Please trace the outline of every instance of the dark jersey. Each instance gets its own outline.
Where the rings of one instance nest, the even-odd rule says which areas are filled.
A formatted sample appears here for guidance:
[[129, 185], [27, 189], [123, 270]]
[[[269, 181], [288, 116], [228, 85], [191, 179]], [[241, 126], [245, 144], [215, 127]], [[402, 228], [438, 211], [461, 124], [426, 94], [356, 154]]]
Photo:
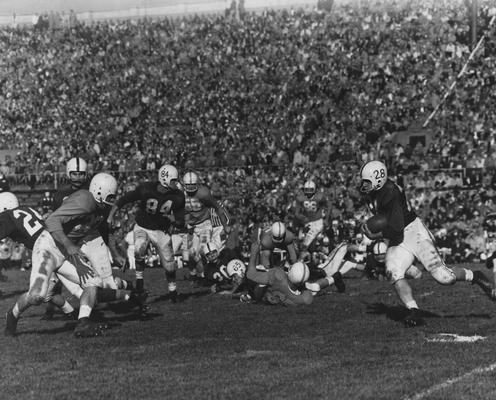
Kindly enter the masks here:
[[219, 254], [217, 261], [213, 262], [206, 262], [206, 260], [203, 260], [204, 266], [205, 279], [210, 282], [215, 283], [223, 283], [228, 282], [231, 280], [228, 276], [226, 271], [227, 265], [230, 261], [236, 258], [236, 255], [233, 249], [223, 248]]
[[[54, 193], [53, 198], [52, 206], [52, 210], [55, 210], [60, 207], [63, 201], [70, 195], [80, 189], [76, 188], [74, 188], [70, 185], [67, 185], [60, 188]], [[81, 189], [85, 189], [88, 190], [89, 186], [89, 185], [88, 181], [82, 185]]]
[[404, 191], [395, 183], [392, 180], [388, 179], [383, 187], [376, 191], [371, 192], [367, 197], [367, 205], [370, 211], [374, 214], [382, 214], [386, 216], [387, 220], [387, 226], [383, 231], [383, 236], [390, 240], [389, 246], [395, 246], [400, 244], [403, 240], [403, 232], [405, 227], [415, 220], [417, 216], [410, 206], [406, 199]]
[[45, 228], [42, 216], [34, 210], [28, 207], [18, 207], [18, 208], [0, 213], [0, 239], [9, 237], [15, 242], [24, 244], [25, 247], [32, 250], [36, 240]]
[[168, 230], [171, 225], [173, 217], [176, 226], [181, 227], [184, 225], [185, 204], [185, 197], [183, 191], [176, 189], [167, 189], [163, 192], [158, 190], [159, 185], [163, 188], [158, 182], [148, 182], [139, 185], [134, 191], [127, 193], [117, 200], [116, 205], [119, 208], [130, 202], [139, 201], [139, 208], [135, 219], [137, 224], [145, 229], [156, 230]]

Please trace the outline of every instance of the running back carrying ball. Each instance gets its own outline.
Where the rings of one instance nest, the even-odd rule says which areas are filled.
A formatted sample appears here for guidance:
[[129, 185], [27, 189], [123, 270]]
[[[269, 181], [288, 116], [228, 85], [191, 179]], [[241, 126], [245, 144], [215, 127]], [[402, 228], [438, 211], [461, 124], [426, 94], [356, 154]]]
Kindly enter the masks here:
[[366, 221], [363, 227], [363, 233], [370, 239], [376, 239], [382, 236], [382, 231], [386, 228], [387, 224], [387, 219], [385, 215], [381, 214], [376, 214], [370, 218]]

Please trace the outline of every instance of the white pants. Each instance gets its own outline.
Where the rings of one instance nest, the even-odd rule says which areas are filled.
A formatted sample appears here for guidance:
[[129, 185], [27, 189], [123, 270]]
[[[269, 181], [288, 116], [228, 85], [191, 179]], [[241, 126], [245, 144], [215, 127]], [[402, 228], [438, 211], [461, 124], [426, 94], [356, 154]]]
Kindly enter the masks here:
[[29, 292], [34, 294], [41, 301], [47, 296], [51, 274], [56, 271], [59, 277], [63, 277], [74, 284], [84, 287], [101, 285], [101, 278], [97, 276], [93, 277], [88, 277], [85, 281], [81, 283], [77, 268], [69, 262], [65, 262], [65, 257], [58, 248], [53, 238], [48, 231], [43, 231], [34, 244], [32, 256], [32, 266], [30, 276]]
[[319, 219], [308, 223], [304, 226], [308, 229], [303, 240], [303, 246], [308, 247], [324, 229], [324, 223], [322, 218]]
[[432, 235], [418, 217], [404, 229], [404, 238], [403, 242], [396, 246], [389, 246], [387, 250], [385, 262], [387, 275], [393, 283], [405, 277], [406, 272], [413, 264], [416, 258], [437, 282], [444, 284], [452, 284], [456, 281], [456, 277], [450, 268], [446, 266], [434, 243]]
[[136, 223], [133, 230], [134, 234], [135, 257], [139, 260], [144, 260], [148, 246], [151, 242], [156, 247], [162, 266], [168, 271], [174, 271], [176, 268], [176, 264], [174, 258], [171, 235], [167, 234], [160, 230], [150, 230], [142, 227], [137, 224]]

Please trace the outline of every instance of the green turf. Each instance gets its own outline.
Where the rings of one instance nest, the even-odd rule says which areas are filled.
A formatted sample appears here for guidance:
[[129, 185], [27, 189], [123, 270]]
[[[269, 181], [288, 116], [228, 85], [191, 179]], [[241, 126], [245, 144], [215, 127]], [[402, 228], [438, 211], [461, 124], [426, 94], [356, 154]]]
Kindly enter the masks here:
[[[76, 339], [72, 337], [73, 322], [62, 321], [58, 314], [53, 321], [39, 321], [44, 308], [30, 309], [20, 321], [16, 338], [0, 337], [1, 360], [0, 377], [0, 399], [9, 399], [313, 399], [496, 399], [496, 353], [496, 306], [476, 287], [462, 282], [450, 287], [439, 286], [427, 274], [422, 280], [412, 282], [419, 305], [426, 311], [426, 326], [408, 330], [401, 325], [402, 311], [389, 283], [359, 280], [357, 276], [346, 277], [347, 291], [343, 294], [333, 292], [316, 298], [312, 307], [286, 308], [239, 303], [192, 290], [188, 281], [179, 281], [179, 290], [187, 295], [179, 304], [170, 304], [164, 297], [166, 287], [161, 269], [148, 269], [146, 273], [152, 319], [140, 322], [133, 311], [121, 306], [100, 306], [97, 315], [102, 315], [112, 326], [102, 338]], [[14, 302], [17, 293], [26, 288], [29, 276], [27, 272], [7, 271], [9, 281], [1, 284], [0, 310], [3, 315]], [[428, 341], [440, 333], [485, 336], [485, 340], [474, 343], [446, 343]]]

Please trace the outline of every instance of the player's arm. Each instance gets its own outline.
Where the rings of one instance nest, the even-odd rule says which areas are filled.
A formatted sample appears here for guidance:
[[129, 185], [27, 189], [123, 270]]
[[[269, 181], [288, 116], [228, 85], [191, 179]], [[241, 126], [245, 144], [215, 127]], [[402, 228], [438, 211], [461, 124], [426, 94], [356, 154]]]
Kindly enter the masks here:
[[228, 233], [230, 232], [229, 220], [225, 211], [221, 205], [218, 201], [214, 199], [209, 189], [204, 186], [199, 194], [202, 203], [206, 206], [210, 208], [214, 208], [221, 221], [225, 232]]
[[129, 203], [137, 201], [142, 198], [140, 187], [136, 189], [125, 194], [118, 199], [116, 201], [112, 206], [107, 219], [107, 223], [112, 227], [114, 225], [114, 221], [115, 215], [120, 208]]
[[181, 195], [176, 203], [175, 201], [175, 206], [172, 211], [173, 212], [174, 220], [174, 225], [177, 229], [182, 230], [183, 230], [187, 223], [187, 221], [188, 217], [186, 216], [185, 209], [185, 198], [183, 194], [182, 197]]
[[250, 250], [250, 256], [246, 275], [247, 279], [248, 279], [259, 284], [265, 285], [269, 284], [269, 275], [264, 271], [258, 271], [256, 267], [259, 261], [260, 247], [260, 243], [253, 243]]
[[286, 240], [289, 242], [287, 245], [288, 259], [290, 263], [290, 264], [294, 264], [298, 259], [295, 245], [294, 240], [294, 236], [289, 232], [287, 232]]
[[91, 214], [91, 211], [84, 208], [77, 202], [70, 199], [62, 204], [59, 208], [52, 213], [46, 221], [46, 226], [47, 230], [52, 236], [60, 249], [66, 257], [78, 254], [79, 255], [86, 256], [81, 251], [79, 247], [70, 240], [64, 232], [63, 228], [63, 224], [68, 223], [78, 218], [87, 214]]

